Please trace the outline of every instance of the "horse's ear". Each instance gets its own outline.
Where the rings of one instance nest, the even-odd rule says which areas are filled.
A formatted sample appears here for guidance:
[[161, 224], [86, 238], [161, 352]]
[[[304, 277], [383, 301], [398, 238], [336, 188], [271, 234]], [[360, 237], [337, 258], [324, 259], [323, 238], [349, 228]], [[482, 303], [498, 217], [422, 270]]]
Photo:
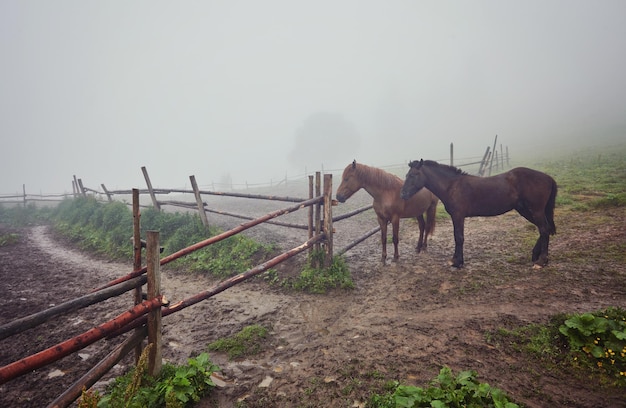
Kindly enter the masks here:
[[352, 168], [355, 169], [356, 167], [356, 160], [354, 159], [352, 163]]

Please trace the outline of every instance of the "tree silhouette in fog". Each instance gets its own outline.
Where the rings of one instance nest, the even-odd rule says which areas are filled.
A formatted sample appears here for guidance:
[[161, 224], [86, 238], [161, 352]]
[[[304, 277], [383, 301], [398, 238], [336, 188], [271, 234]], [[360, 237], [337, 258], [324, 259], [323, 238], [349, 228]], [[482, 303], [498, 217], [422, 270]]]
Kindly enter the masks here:
[[360, 137], [354, 124], [344, 118], [342, 114], [327, 112], [318, 112], [307, 117], [302, 124], [295, 132], [295, 145], [289, 156], [289, 163], [297, 167], [307, 167], [311, 170], [318, 169], [322, 164], [326, 168], [343, 167], [355, 158], [360, 142]]

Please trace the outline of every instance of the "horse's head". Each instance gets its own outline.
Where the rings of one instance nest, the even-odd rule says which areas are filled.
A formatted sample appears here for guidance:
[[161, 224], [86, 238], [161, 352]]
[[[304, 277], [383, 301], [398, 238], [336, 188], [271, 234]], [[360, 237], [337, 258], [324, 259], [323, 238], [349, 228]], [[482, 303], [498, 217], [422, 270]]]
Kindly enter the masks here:
[[337, 190], [336, 197], [338, 201], [343, 203], [362, 187], [362, 185], [357, 173], [357, 164], [355, 160], [345, 168], [343, 173], [341, 182]]
[[407, 174], [403, 186], [401, 190], [401, 198], [407, 200], [425, 186], [426, 178], [423, 172], [422, 168], [424, 163], [423, 159], [419, 161], [411, 161], [409, 164], [410, 169]]

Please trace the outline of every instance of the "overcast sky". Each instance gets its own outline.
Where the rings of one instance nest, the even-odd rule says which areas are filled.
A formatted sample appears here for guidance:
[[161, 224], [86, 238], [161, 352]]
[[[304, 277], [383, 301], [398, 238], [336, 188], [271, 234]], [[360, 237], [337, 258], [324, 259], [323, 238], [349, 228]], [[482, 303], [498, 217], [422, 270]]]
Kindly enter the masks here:
[[[326, 1], [265, 0], [261, 1], [4, 1], [0, 1], [0, 194], [21, 192], [23, 183], [30, 194], [70, 192], [73, 174], [90, 188], [145, 188], [141, 167], [146, 166], [155, 187], [187, 188], [192, 174], [202, 187], [231, 177], [233, 184], [270, 182], [316, 170], [342, 168], [355, 158], [362, 163], [383, 166], [420, 158], [446, 159], [452, 141], [458, 157], [481, 156], [496, 134], [513, 156], [521, 151], [554, 149], [563, 140], [587, 143], [626, 141], [626, 1], [591, 0], [491, 1]], [[310, 143], [310, 135], [318, 135], [319, 143]]]

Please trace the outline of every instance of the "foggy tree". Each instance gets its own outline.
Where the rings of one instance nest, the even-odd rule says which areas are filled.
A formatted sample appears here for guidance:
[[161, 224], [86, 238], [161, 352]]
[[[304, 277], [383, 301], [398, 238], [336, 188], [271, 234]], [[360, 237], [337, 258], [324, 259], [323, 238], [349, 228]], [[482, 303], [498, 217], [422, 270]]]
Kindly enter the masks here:
[[307, 117], [302, 124], [295, 132], [295, 145], [289, 156], [289, 163], [300, 168], [318, 169], [323, 164], [326, 168], [342, 166], [354, 159], [360, 143], [360, 137], [354, 124], [344, 118], [342, 114], [329, 112], [318, 112]]

